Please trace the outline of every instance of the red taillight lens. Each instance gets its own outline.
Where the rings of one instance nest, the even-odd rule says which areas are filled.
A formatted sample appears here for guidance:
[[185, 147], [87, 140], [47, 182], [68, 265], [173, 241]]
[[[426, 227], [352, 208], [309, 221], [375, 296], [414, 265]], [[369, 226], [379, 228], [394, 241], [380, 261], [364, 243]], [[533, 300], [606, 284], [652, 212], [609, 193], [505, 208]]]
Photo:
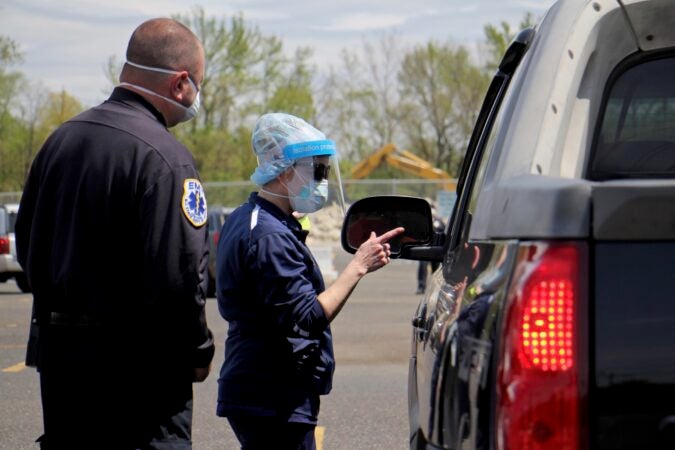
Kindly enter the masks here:
[[520, 277], [511, 291], [505, 312], [504, 333], [498, 372], [497, 438], [499, 450], [579, 449], [583, 440], [582, 425], [582, 403], [585, 398], [586, 358], [580, 355], [586, 348], [584, 309], [585, 283], [587, 252], [583, 244], [570, 243], [534, 246], [525, 248], [528, 255], [519, 265]]
[[9, 241], [8, 237], [4, 236], [0, 236], [0, 254], [9, 254]]

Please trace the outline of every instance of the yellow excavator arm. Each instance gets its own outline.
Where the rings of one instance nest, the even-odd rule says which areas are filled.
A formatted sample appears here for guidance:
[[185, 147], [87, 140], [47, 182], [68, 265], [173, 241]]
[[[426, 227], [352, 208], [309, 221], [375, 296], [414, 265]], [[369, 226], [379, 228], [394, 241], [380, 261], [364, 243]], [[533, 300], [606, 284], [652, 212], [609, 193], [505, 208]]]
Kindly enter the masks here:
[[391, 166], [422, 178], [429, 179], [448, 180], [444, 184], [444, 189], [454, 191], [456, 188], [456, 180], [451, 177], [447, 172], [433, 166], [425, 160], [406, 150], [400, 150], [393, 144], [386, 144], [366, 159], [357, 164], [351, 171], [351, 179], [361, 179], [366, 177], [374, 170], [381, 165], [385, 163]]

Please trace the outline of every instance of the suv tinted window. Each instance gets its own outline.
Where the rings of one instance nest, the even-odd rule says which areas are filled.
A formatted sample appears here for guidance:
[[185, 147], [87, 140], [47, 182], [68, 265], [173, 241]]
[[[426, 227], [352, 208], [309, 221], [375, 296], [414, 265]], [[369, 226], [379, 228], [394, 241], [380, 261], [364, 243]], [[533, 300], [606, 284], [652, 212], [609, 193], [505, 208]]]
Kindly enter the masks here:
[[3, 235], [7, 233], [7, 213], [5, 209], [0, 207], [0, 235]]
[[610, 243], [596, 243], [595, 250], [594, 324], [595, 336], [595, 350], [594, 390], [591, 395], [596, 444], [589, 447], [599, 450], [673, 449], [674, 424], [673, 407], [675, 400], [675, 366], [672, 355], [675, 351], [675, 304], [672, 300], [672, 269], [675, 264], [675, 243]]
[[675, 68], [675, 57], [670, 57], [647, 61], [631, 67], [618, 76], [611, 89], [606, 102], [602, 124], [592, 165], [592, 179], [623, 178], [675, 177], [675, 84], [672, 79]]

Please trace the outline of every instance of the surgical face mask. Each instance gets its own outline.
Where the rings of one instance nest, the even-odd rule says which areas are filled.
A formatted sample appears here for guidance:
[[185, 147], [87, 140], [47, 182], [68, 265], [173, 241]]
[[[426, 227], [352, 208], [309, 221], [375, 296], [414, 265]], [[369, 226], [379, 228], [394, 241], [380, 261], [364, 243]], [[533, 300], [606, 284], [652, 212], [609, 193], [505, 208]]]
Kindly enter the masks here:
[[[125, 82], [119, 83], [122, 85], [131, 86], [143, 92], [163, 99], [178, 107], [185, 112], [179, 122], [183, 122], [191, 120], [198, 114], [200, 107], [200, 93], [192, 79], [188, 75], [188, 82], [195, 91], [196, 95], [194, 102], [188, 107], [187, 107], [172, 99], [164, 96], [144, 87], [134, 84]], [[170, 74], [176, 74], [181, 73], [178, 71], [141, 65], [126, 60], [126, 63], [134, 67], [144, 70]]]
[[[300, 175], [298, 171], [294, 167], [295, 174], [294, 179], [289, 185], [289, 199], [291, 207], [296, 211], [302, 213], [311, 213], [320, 210], [326, 203], [328, 195], [328, 183], [327, 178], [317, 182], [313, 177], [309, 182]], [[298, 187], [300, 191], [292, 195], [291, 191]], [[294, 181], [298, 179], [299, 183]]]

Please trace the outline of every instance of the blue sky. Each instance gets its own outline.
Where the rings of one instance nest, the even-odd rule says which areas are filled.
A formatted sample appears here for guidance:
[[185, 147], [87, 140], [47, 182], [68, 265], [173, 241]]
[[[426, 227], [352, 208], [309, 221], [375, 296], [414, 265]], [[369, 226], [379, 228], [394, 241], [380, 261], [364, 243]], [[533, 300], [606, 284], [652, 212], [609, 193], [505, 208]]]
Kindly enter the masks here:
[[527, 11], [540, 18], [552, 4], [553, 0], [346, 0], [197, 0], [3, 0], [0, 4], [0, 33], [15, 40], [24, 54], [24, 61], [18, 68], [31, 79], [54, 91], [65, 89], [87, 105], [96, 104], [107, 97], [103, 68], [111, 54], [122, 62], [129, 35], [138, 24], [151, 17], [187, 14], [197, 5], [203, 7], [207, 15], [222, 18], [241, 12], [246, 20], [259, 27], [263, 34], [280, 37], [289, 55], [297, 46], [308, 46], [314, 49], [314, 61], [319, 67], [338, 64], [339, 51], [344, 48], [358, 49], [364, 40], [375, 41], [385, 33], [395, 32], [406, 46], [434, 39], [472, 46], [483, 39], [483, 25], [505, 20], [515, 27]]

